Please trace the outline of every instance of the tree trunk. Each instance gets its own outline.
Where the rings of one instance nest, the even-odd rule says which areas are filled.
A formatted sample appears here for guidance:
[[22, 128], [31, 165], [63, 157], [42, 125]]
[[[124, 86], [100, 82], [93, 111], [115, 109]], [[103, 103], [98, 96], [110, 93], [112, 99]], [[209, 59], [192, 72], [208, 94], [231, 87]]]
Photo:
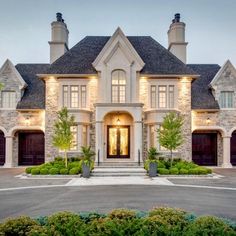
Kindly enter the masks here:
[[65, 166], [67, 169], [68, 163], [67, 157], [67, 153], [66, 149], [64, 153], [65, 162]]
[[171, 148], [170, 152], [171, 150], [171, 166], [172, 168], [173, 158], [173, 153]]

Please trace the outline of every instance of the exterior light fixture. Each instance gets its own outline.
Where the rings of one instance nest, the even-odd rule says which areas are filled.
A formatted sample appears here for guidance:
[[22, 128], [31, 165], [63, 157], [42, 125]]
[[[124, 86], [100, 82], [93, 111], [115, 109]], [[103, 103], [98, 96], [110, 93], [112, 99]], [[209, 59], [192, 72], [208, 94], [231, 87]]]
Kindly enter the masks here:
[[28, 126], [30, 125], [30, 117], [28, 115], [25, 119], [25, 123], [27, 127]]
[[120, 119], [118, 118], [116, 122], [119, 127], [120, 124]]
[[209, 117], [208, 117], [206, 121], [207, 124], [209, 125], [211, 121]]

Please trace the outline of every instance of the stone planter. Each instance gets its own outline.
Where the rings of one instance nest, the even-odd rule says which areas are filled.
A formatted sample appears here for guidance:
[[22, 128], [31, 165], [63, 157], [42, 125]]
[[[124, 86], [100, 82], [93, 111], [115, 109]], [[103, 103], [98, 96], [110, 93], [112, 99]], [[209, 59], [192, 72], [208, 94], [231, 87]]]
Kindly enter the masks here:
[[90, 166], [86, 165], [87, 164], [82, 164], [82, 177], [87, 178], [91, 177], [90, 176]]
[[149, 177], [156, 177], [157, 175], [157, 163], [155, 162], [150, 162], [149, 165]]

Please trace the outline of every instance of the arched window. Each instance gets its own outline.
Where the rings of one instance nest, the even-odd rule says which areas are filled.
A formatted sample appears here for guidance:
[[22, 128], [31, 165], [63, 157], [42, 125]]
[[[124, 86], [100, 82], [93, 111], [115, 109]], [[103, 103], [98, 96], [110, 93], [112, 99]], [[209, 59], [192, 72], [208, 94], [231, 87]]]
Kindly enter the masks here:
[[115, 103], [125, 103], [126, 99], [126, 81], [125, 72], [122, 70], [116, 70], [112, 72], [112, 102]]

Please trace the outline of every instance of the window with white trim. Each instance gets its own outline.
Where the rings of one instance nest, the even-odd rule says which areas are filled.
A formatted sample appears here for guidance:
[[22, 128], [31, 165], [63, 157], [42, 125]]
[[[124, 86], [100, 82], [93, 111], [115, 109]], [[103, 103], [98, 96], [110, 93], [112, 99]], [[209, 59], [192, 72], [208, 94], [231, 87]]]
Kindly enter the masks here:
[[234, 92], [232, 91], [221, 91], [220, 96], [220, 104], [221, 108], [233, 108], [234, 106], [233, 102], [234, 100]]
[[82, 130], [82, 146], [87, 146], [87, 126], [85, 125], [83, 125]]
[[164, 85], [151, 85], [150, 98], [150, 104], [151, 108], [174, 108], [175, 106], [175, 86], [173, 85], [168, 85], [170, 86]]
[[77, 126], [73, 126], [70, 128], [72, 133], [73, 137], [70, 149], [70, 151], [76, 151], [78, 148], [78, 128]]
[[63, 102], [62, 100], [63, 107], [72, 108], [86, 108], [87, 104], [87, 86], [85, 85], [63, 85], [62, 88], [62, 96]]
[[3, 91], [1, 92], [2, 108], [16, 108], [16, 93], [13, 91]]
[[156, 147], [158, 151], [162, 152], [163, 151], [167, 151], [167, 149], [161, 146], [158, 139], [158, 135], [157, 130], [159, 129], [160, 125], [150, 125], [149, 128], [149, 132], [150, 136], [149, 137], [150, 141], [149, 143], [149, 147]]
[[122, 70], [116, 70], [112, 72], [112, 103], [125, 103], [126, 99], [126, 81], [125, 72]]

